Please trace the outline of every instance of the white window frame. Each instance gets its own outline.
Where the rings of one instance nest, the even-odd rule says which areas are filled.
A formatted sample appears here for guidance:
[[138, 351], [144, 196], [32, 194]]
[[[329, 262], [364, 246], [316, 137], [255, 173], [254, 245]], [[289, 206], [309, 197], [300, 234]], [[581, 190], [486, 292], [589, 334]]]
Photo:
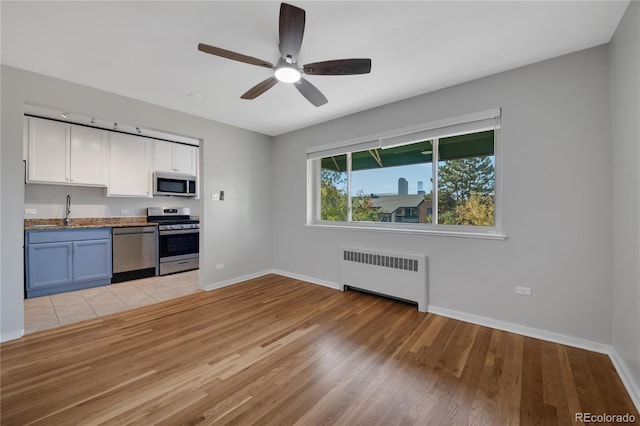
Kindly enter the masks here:
[[[501, 151], [500, 147], [501, 107], [483, 111], [394, 130], [307, 149], [307, 216], [306, 225], [312, 227], [353, 230], [369, 230], [373, 231], [475, 238], [492, 239], [507, 239], [502, 230]], [[495, 183], [494, 226], [488, 227], [480, 226], [446, 225], [436, 223], [426, 224], [415, 224], [388, 222], [351, 222], [351, 196], [347, 197], [348, 201], [347, 222], [321, 220], [320, 185], [320, 159], [324, 157], [347, 154], [347, 193], [351, 195], [351, 153], [374, 148], [389, 148], [429, 139], [435, 140], [446, 137], [479, 132], [494, 129], [494, 159]], [[437, 189], [438, 169], [438, 144], [436, 140], [433, 146], [433, 187]], [[438, 207], [434, 196], [432, 208], [435, 212]]]

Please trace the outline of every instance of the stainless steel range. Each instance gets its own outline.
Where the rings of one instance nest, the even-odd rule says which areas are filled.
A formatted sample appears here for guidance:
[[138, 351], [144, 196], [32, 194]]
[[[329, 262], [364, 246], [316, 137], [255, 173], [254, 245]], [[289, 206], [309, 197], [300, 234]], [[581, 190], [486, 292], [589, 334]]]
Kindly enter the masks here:
[[147, 221], [159, 223], [158, 241], [159, 255], [159, 275], [165, 275], [199, 268], [199, 221], [191, 219], [190, 208], [150, 207], [148, 211]]

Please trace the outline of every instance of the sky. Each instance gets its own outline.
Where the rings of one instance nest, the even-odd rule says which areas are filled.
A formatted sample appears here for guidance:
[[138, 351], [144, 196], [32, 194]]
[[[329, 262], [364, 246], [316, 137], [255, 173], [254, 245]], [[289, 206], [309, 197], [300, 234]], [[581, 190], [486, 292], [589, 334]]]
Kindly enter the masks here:
[[424, 163], [420, 164], [357, 171], [352, 172], [352, 195], [356, 194], [361, 190], [366, 194], [398, 194], [398, 179], [402, 177], [408, 181], [408, 194], [417, 194], [417, 185], [418, 181], [423, 181], [423, 190], [427, 193], [431, 192], [432, 185], [431, 181], [432, 173], [432, 163]]

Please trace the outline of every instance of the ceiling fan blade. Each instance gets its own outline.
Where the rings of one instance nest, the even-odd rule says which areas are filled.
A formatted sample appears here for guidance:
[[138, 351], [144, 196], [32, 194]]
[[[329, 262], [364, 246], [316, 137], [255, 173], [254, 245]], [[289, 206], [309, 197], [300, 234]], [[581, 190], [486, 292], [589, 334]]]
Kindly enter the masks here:
[[282, 2], [280, 10], [279, 24], [280, 52], [283, 59], [290, 55], [294, 63], [299, 53], [303, 39], [305, 24], [305, 12], [304, 10]]
[[328, 102], [327, 98], [313, 85], [305, 79], [301, 78], [298, 82], [294, 84], [298, 91], [312, 104], [317, 107], [324, 105]]
[[231, 51], [200, 43], [197, 49], [203, 52], [233, 60], [249, 64], [263, 67], [273, 69], [273, 64], [267, 61], [262, 60], [257, 58], [241, 54]]
[[332, 60], [319, 62], [315, 63], [305, 64], [303, 68], [305, 74], [314, 75], [342, 75], [365, 74], [370, 72], [371, 68], [371, 59], [343, 59], [341, 60]]
[[265, 92], [279, 82], [274, 76], [272, 76], [259, 83], [250, 89], [241, 96], [241, 99], [254, 99]]

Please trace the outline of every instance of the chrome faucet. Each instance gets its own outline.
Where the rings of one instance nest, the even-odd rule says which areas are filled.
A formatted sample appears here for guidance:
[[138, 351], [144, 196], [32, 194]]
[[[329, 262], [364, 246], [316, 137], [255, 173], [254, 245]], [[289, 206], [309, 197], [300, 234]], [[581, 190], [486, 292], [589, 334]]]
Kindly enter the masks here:
[[66, 212], [64, 222], [63, 222], [65, 226], [69, 226], [70, 224], [70, 220], [69, 216], [71, 211], [70, 212], [71, 199], [71, 195], [69, 194], [67, 194], [66, 202], [66, 206], [65, 208]]

